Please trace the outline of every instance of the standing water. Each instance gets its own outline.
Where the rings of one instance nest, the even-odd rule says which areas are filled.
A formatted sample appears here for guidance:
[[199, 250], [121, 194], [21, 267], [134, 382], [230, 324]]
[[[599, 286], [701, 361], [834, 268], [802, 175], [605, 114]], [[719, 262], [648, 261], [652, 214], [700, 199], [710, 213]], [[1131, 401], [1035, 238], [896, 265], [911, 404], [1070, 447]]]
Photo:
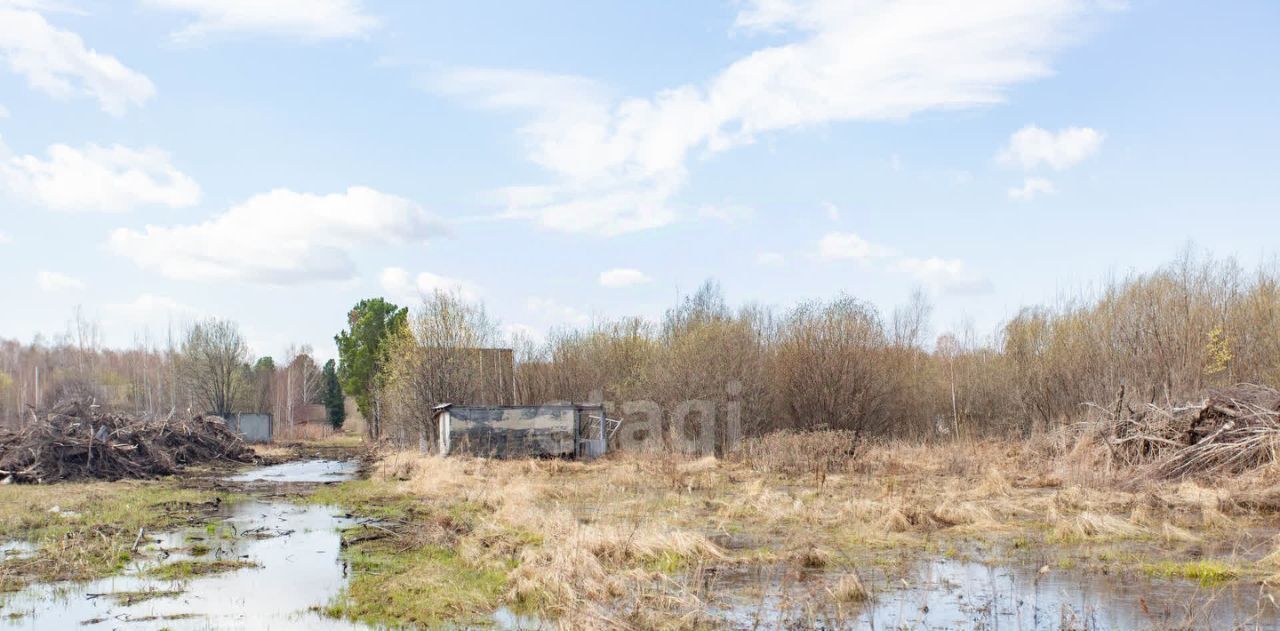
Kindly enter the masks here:
[[[165, 559], [134, 564], [124, 574], [91, 582], [40, 584], [4, 597], [0, 609], [6, 628], [37, 629], [111, 629], [126, 626], [130, 629], [357, 629], [363, 626], [326, 617], [319, 611], [334, 599], [346, 584], [347, 570], [339, 555], [341, 529], [354, 523], [332, 507], [295, 505], [287, 502], [251, 500], [226, 506], [222, 518], [212, 528], [190, 529], [156, 536], [149, 547]], [[333, 461], [303, 461], [257, 469], [232, 477], [231, 481], [282, 483], [340, 481], [354, 476], [356, 464]], [[155, 579], [147, 574], [156, 567], [182, 560], [249, 562], [253, 567], [179, 580]]]

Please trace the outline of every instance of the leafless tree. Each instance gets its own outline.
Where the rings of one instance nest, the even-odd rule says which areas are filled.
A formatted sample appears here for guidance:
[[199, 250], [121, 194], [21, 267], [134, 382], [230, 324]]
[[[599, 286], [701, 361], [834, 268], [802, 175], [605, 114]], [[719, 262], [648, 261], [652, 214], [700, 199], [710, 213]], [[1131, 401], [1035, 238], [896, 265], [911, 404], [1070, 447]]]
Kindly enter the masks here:
[[211, 318], [195, 324], [190, 328], [181, 346], [181, 372], [184, 385], [190, 394], [193, 405], [204, 407], [193, 411], [207, 411], [226, 416], [231, 413], [243, 380], [241, 369], [249, 357], [248, 348], [235, 322]]

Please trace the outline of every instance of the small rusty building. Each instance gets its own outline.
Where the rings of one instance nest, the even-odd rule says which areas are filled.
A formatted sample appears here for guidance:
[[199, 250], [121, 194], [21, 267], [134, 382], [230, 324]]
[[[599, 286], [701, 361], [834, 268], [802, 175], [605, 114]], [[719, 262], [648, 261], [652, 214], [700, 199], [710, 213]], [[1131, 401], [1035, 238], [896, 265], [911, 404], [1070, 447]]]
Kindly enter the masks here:
[[560, 458], [591, 459], [605, 454], [610, 425], [616, 430], [616, 422], [606, 419], [604, 405], [560, 404], [533, 406], [468, 406], [445, 404], [434, 408], [437, 423], [438, 451], [441, 455], [461, 454], [498, 458]]

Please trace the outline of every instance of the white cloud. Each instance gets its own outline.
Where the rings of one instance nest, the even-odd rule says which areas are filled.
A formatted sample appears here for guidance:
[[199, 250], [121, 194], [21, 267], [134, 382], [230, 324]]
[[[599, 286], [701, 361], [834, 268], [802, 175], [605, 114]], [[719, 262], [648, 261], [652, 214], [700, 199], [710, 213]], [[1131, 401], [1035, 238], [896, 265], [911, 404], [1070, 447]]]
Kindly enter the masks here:
[[1021, 187], [1010, 188], [1007, 192], [1008, 198], [1019, 201], [1028, 201], [1042, 194], [1052, 194], [1056, 192], [1056, 188], [1050, 180], [1042, 177], [1026, 177]]
[[132, 328], [158, 332], [167, 329], [171, 326], [178, 328], [205, 315], [201, 310], [167, 297], [144, 293], [128, 303], [112, 303], [104, 306], [105, 313], [115, 321]]
[[446, 277], [423, 271], [414, 277], [405, 269], [397, 267], [390, 267], [383, 270], [379, 278], [383, 290], [395, 300], [404, 305], [414, 305], [438, 291], [455, 295], [464, 300], [473, 302], [480, 300], [481, 290], [477, 285], [468, 281]]
[[590, 316], [578, 309], [571, 306], [561, 304], [552, 299], [534, 296], [527, 299], [526, 306], [529, 311], [550, 324], [557, 325], [583, 326], [589, 324], [591, 320]]
[[704, 82], [673, 87], [648, 98], [610, 98], [593, 82], [579, 78], [509, 70], [466, 69], [436, 76], [430, 87], [471, 100], [479, 106], [517, 108], [532, 111], [532, 122], [520, 130], [528, 145], [528, 158], [552, 174], [552, 183], [519, 189], [520, 195], [509, 195], [505, 216], [530, 218], [557, 230], [615, 234], [670, 224], [684, 210], [672, 201], [685, 185], [691, 156], [701, 157], [754, 141], [760, 134], [836, 122], [897, 120], [928, 110], [961, 108], [999, 103], [1010, 86], [1049, 74], [1048, 60], [1085, 6], [1072, 0], [1003, 1], [976, 3], [940, 3], [924, 0], [889, 3], [851, 3], [844, 0], [755, 0], [738, 15], [738, 29], [789, 32], [795, 41], [753, 51]]
[[640, 271], [635, 269], [625, 268], [614, 268], [601, 273], [599, 276], [599, 284], [604, 287], [611, 288], [619, 288], [632, 286], [652, 282], [652, 278]]
[[89, 144], [79, 149], [62, 144], [54, 144], [47, 149], [47, 160], [31, 155], [13, 156], [0, 163], [0, 184], [32, 202], [55, 210], [117, 212], [126, 211], [141, 205], [157, 205], [175, 208], [195, 205], [199, 200], [201, 192], [195, 181], [172, 165], [168, 154], [157, 148], [132, 149], [118, 145], [107, 147]]
[[822, 237], [818, 245], [818, 257], [829, 261], [845, 259], [866, 260], [894, 256], [895, 252], [892, 248], [869, 242], [856, 234], [850, 233], [831, 232]]
[[36, 273], [36, 278], [38, 287], [45, 292], [77, 291], [85, 288], [86, 286], [82, 280], [62, 273], [43, 270]]
[[356, 274], [351, 252], [362, 246], [420, 243], [443, 232], [443, 227], [410, 200], [357, 185], [343, 192], [324, 195], [278, 189], [255, 196], [202, 223], [170, 227], [148, 226], [143, 230], [118, 229], [109, 236], [109, 250], [134, 261], [139, 266], [179, 280], [238, 281], [278, 284], [350, 279]]
[[756, 264], [763, 266], [779, 266], [785, 264], [786, 258], [783, 254], [776, 252], [759, 252], [756, 256]]
[[953, 294], [972, 294], [989, 292], [992, 288], [990, 281], [968, 269], [964, 262], [958, 259], [946, 259], [935, 257], [923, 259], [911, 257], [903, 257], [894, 264], [895, 269], [909, 274], [932, 289]]
[[173, 38], [178, 41], [194, 40], [213, 33], [234, 32], [279, 35], [312, 40], [357, 38], [365, 36], [381, 24], [377, 17], [364, 13], [362, 3], [357, 0], [273, 0], [266, 2], [259, 0], [144, 0], [145, 4], [159, 9], [179, 11], [194, 14], [196, 20], [173, 34]]
[[908, 274], [932, 289], [954, 294], [984, 293], [991, 290], [991, 283], [981, 275], [969, 269], [962, 260], [936, 257], [920, 258], [899, 253], [893, 248], [872, 243], [853, 233], [828, 233], [818, 243], [818, 258], [826, 261], [855, 260], [861, 263], [874, 263], [876, 269]]
[[1069, 127], [1054, 133], [1030, 124], [1011, 135], [1008, 145], [1001, 150], [996, 159], [1003, 164], [1021, 167], [1025, 170], [1032, 170], [1043, 164], [1058, 170], [1064, 170], [1086, 159], [1098, 151], [1105, 137], [1102, 133], [1088, 127]]
[[122, 115], [130, 106], [140, 106], [155, 95], [155, 87], [147, 77], [127, 67], [114, 57], [89, 49], [78, 34], [53, 27], [39, 12], [29, 9], [34, 3], [0, 3], [0, 58], [12, 72], [24, 76], [32, 88], [61, 100], [83, 95], [95, 98], [103, 110], [114, 115]]

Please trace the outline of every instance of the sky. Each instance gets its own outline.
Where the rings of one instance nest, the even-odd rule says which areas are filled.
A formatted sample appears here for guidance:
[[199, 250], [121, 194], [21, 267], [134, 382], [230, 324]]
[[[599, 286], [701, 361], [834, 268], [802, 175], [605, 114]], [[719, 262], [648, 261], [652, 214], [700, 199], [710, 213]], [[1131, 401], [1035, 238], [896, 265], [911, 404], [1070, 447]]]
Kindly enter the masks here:
[[406, 305], [439, 288], [482, 302], [507, 331], [532, 334], [630, 315], [654, 318], [709, 278], [719, 281], [729, 302], [780, 307], [847, 293], [887, 313], [921, 288], [934, 306], [932, 331], [993, 329], [1021, 308], [1089, 291], [1108, 278], [1151, 271], [1189, 244], [1250, 267], [1274, 261], [1280, 246], [1280, 4], [1268, 1], [975, 0], [971, 2], [816, 0], [595, 1], [153, 0], [0, 0], [0, 337], [58, 336], [77, 311], [99, 324], [109, 346], [163, 341], [171, 326], [207, 316], [235, 319], [258, 355], [279, 355], [289, 344], [309, 344], [327, 358], [351, 304], [378, 295]]

